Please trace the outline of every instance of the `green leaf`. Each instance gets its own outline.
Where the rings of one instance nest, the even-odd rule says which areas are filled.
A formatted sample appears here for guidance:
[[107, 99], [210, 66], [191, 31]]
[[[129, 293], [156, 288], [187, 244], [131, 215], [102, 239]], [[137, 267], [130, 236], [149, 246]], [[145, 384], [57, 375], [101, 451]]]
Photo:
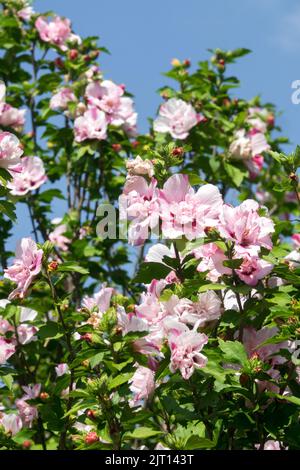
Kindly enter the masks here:
[[0, 181], [3, 185], [5, 187], [7, 182], [12, 180], [12, 175], [4, 168], [0, 167]]
[[239, 168], [238, 167], [226, 162], [224, 162], [224, 168], [226, 172], [236, 187], [239, 187], [243, 181], [243, 180], [246, 175], [246, 171]]
[[86, 269], [78, 265], [74, 262], [66, 262], [58, 266], [57, 272], [58, 271], [63, 272], [77, 272], [84, 275], [89, 274], [89, 271]]
[[12, 375], [8, 374], [10, 375], [6, 375], [1, 377], [1, 381], [3, 381], [3, 382], [11, 392], [13, 384], [13, 379]]
[[59, 326], [57, 323], [50, 321], [48, 323], [40, 328], [37, 334], [40, 339], [52, 338], [56, 336], [59, 332]]
[[243, 259], [233, 259], [231, 260], [227, 260], [223, 261], [223, 266], [233, 269], [238, 269], [241, 265], [243, 263]]
[[224, 354], [224, 360], [230, 362], [236, 363], [237, 362], [243, 365], [246, 363], [247, 359], [247, 354], [243, 345], [243, 344], [237, 341], [224, 341], [221, 339], [219, 339], [219, 344], [220, 348]]
[[132, 432], [130, 432], [126, 433], [124, 437], [126, 438], [137, 439], [146, 439], [155, 436], [163, 434], [161, 431], [153, 430], [155, 429], [144, 427], [138, 427]]
[[224, 289], [224, 285], [223, 284], [213, 283], [207, 283], [209, 284], [205, 284], [199, 287], [198, 292], [200, 293], [205, 292], [209, 290], [220, 290]]
[[52, 199], [56, 198], [61, 199], [65, 199], [65, 198], [59, 189], [49, 189], [39, 194], [39, 200], [44, 202], [48, 203], [52, 201]]
[[197, 435], [193, 435], [189, 437], [184, 446], [184, 450], [204, 449], [209, 449], [215, 447], [215, 443], [212, 441], [203, 437], [195, 436]]
[[12, 220], [14, 221], [16, 220], [15, 209], [15, 205], [8, 201], [1, 200], [0, 203], [0, 214], [1, 212], [3, 213]]
[[109, 390], [111, 390], [118, 387], [123, 384], [129, 381], [133, 375], [133, 372], [129, 372], [131, 373], [125, 373], [121, 374], [116, 377], [112, 379], [110, 379], [108, 386]]
[[104, 355], [104, 353], [102, 352], [98, 353], [96, 355], [89, 359], [90, 367], [93, 368], [95, 367], [102, 362]]
[[296, 405], [300, 406], [300, 399], [299, 397], [291, 396], [285, 395], [287, 396], [282, 396], [279, 394], [278, 394], [271, 392], [267, 392], [268, 395], [274, 397], [275, 397], [281, 400], [287, 401]]
[[150, 262], [146, 263], [142, 263], [138, 272], [133, 281], [133, 282], [140, 283], [149, 283], [154, 279], [159, 279], [157, 280], [164, 278], [170, 273], [171, 269], [171, 268], [163, 264], [155, 262]]

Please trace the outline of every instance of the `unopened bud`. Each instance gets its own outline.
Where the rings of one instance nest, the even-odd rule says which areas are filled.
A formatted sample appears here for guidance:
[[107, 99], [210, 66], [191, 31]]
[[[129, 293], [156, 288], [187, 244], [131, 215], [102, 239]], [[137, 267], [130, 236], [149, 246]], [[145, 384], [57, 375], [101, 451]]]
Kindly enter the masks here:
[[28, 449], [32, 446], [32, 442], [29, 440], [24, 440], [22, 444], [22, 446], [24, 449]]
[[46, 400], [49, 398], [49, 394], [46, 392], [41, 392], [39, 396], [41, 398], [39, 399]]
[[84, 440], [86, 444], [90, 445], [99, 441], [99, 438], [96, 432], [91, 431], [86, 435]]
[[54, 61], [55, 66], [58, 68], [62, 68], [64, 67], [64, 63], [62, 59], [59, 57], [57, 57]]
[[120, 152], [122, 148], [121, 144], [117, 143], [113, 143], [115, 144], [112, 144], [112, 149], [116, 152]]
[[171, 151], [172, 156], [182, 156], [184, 152], [184, 148], [182, 147], [175, 147], [172, 151], [172, 153]]
[[78, 51], [75, 49], [71, 49], [68, 54], [69, 59], [72, 60], [76, 60], [78, 56]]
[[186, 59], [183, 61], [183, 65], [186, 67], [190, 67], [191, 63], [192, 62], [188, 59]]
[[56, 271], [59, 265], [60, 264], [56, 261], [51, 261], [48, 265], [48, 271], [51, 272]]
[[92, 420], [96, 418], [96, 414], [94, 410], [88, 409], [90, 410], [87, 410], [86, 414], [88, 418], [92, 419]]
[[86, 333], [80, 337], [82, 338], [80, 339], [87, 341], [87, 342], [91, 342], [92, 340], [92, 334], [90, 333]]
[[179, 67], [181, 65], [181, 61], [180, 63], [179, 59], [175, 58], [173, 60], [172, 58], [171, 65], [174, 67]]

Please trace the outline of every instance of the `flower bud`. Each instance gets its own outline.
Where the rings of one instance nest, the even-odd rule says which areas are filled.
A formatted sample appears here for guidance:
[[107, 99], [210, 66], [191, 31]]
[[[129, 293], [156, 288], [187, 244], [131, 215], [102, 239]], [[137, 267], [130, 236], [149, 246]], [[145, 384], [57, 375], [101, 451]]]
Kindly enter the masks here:
[[75, 49], [71, 49], [68, 54], [69, 59], [72, 60], [72, 61], [77, 59], [78, 55], [78, 51]]
[[92, 334], [90, 333], [86, 333], [80, 337], [82, 338], [80, 339], [87, 341], [87, 342], [91, 342], [92, 340]]
[[24, 440], [22, 444], [22, 446], [24, 449], [28, 449], [32, 446], [32, 442], [29, 440]]
[[84, 440], [86, 444], [90, 445], [94, 443], [99, 441], [99, 438], [96, 432], [91, 431], [86, 435]]
[[64, 63], [62, 59], [59, 57], [57, 57], [54, 61], [55, 66], [58, 68], [62, 68], [64, 67]]
[[112, 145], [112, 149], [116, 152], [120, 152], [122, 148], [121, 144], [115, 143], [113, 144]]
[[93, 420], [94, 419], [96, 418], [96, 414], [94, 410], [88, 409], [90, 410], [87, 410], [86, 414], [88, 418]]
[[49, 398], [49, 394], [46, 392], [41, 392], [39, 396], [41, 398], [39, 399], [46, 400]]
[[184, 152], [184, 148], [182, 147], [175, 147], [172, 151], [172, 153], [171, 151], [172, 156], [182, 156]]
[[51, 261], [48, 265], [48, 271], [51, 272], [56, 271], [59, 265], [60, 264], [56, 261]]

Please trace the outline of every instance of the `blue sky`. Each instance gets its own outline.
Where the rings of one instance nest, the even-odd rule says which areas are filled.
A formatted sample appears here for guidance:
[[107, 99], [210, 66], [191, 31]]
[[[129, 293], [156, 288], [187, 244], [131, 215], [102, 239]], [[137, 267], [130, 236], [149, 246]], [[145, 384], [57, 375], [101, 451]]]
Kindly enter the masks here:
[[[219, 47], [225, 49], [240, 47], [247, 47], [254, 52], [241, 60], [230, 70], [241, 79], [242, 85], [239, 94], [247, 99], [260, 93], [264, 101], [274, 102], [283, 114], [279, 120], [284, 135], [288, 136], [294, 145], [300, 142], [300, 107], [291, 103], [291, 83], [300, 78], [300, 2], [296, 0], [209, 0], [152, 0], [148, 2], [138, 0], [83, 0], [36, 0], [34, 4], [35, 10], [40, 12], [53, 10], [58, 14], [69, 17], [72, 21], [74, 31], [81, 36], [94, 35], [100, 36], [100, 44], [107, 47], [112, 55], [101, 55], [100, 65], [105, 77], [126, 85], [128, 90], [135, 95], [136, 108], [139, 114], [139, 131], [147, 131], [147, 117], [153, 116], [160, 102], [160, 98], [155, 91], [168, 81], [161, 74], [168, 69], [171, 59], [175, 57], [182, 59], [189, 58], [194, 64], [199, 60], [208, 57], [207, 49]], [[13, 245], [16, 239], [30, 234], [30, 227], [26, 210], [18, 210], [19, 226], [22, 230], [18, 229], [12, 240]]]

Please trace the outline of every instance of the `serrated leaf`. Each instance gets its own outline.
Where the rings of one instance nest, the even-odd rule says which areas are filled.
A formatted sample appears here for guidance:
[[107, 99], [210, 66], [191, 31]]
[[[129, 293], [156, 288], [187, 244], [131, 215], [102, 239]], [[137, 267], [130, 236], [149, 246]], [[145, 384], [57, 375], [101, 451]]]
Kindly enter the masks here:
[[224, 361], [228, 361], [230, 364], [231, 362], [235, 363], [237, 362], [243, 365], [246, 363], [247, 359], [247, 354], [246, 352], [243, 344], [237, 341], [225, 341], [221, 339], [219, 339], [219, 346], [222, 351], [224, 354]]

